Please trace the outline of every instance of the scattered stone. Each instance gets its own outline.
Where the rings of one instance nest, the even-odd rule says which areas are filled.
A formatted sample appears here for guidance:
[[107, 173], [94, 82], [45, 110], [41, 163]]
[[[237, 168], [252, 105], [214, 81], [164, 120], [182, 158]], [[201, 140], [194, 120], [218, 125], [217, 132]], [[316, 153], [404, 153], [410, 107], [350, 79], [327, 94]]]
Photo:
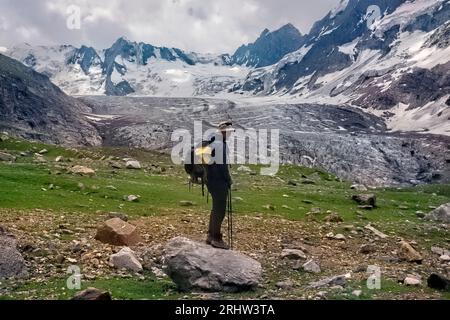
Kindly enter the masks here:
[[362, 294], [362, 290], [354, 290], [353, 292], [352, 290], [352, 295], [357, 296], [355, 297], [360, 297]]
[[134, 160], [130, 160], [128, 161], [127, 161], [125, 166], [126, 166], [127, 169], [141, 169], [141, 165], [139, 161]]
[[407, 206], [400, 205], [398, 208], [401, 210], [409, 210], [409, 207]]
[[104, 243], [120, 246], [127, 246], [134, 245], [140, 242], [141, 238], [136, 227], [118, 218], [113, 218], [104, 222], [102, 225], [98, 227], [95, 239]]
[[48, 150], [44, 148], [45, 149], [40, 150], [38, 153], [42, 155], [48, 153]]
[[158, 278], [164, 278], [168, 277], [166, 273], [165, 273], [160, 269], [156, 267], [151, 267], [151, 271], [155, 277], [156, 276]]
[[197, 289], [208, 291], [240, 292], [256, 288], [259, 283], [262, 273], [262, 268], [260, 263], [245, 255], [235, 251], [218, 249], [203, 243], [195, 242], [183, 237], [177, 237], [170, 240], [165, 247], [164, 256], [164, 260], [166, 268], [166, 272], [182, 291]]
[[118, 190], [115, 186], [111, 185], [107, 185], [106, 187], [105, 185], [105, 188], [113, 191], [117, 191]]
[[361, 192], [364, 192], [368, 190], [367, 187], [363, 186], [365, 185], [357, 184], [355, 184], [351, 186], [351, 189]]
[[445, 255], [450, 255], [450, 250], [447, 250], [439, 247], [433, 246], [432, 248], [431, 246], [431, 251], [436, 254], [440, 256]]
[[112, 212], [108, 213], [108, 218], [107, 216], [108, 220], [110, 219], [117, 218], [118, 218], [126, 222], [128, 221], [128, 215], [124, 214], [126, 213], [115, 212]]
[[350, 278], [350, 274], [343, 274], [345, 275], [341, 275], [325, 278], [316, 282], [313, 282], [309, 284], [309, 288], [317, 288], [326, 287], [339, 286], [344, 287], [347, 283], [347, 278]]
[[245, 200], [241, 197], [233, 197], [233, 201], [238, 202], [242, 202]]
[[98, 290], [100, 289], [93, 288], [89, 288], [87, 289], [79, 292], [71, 299], [74, 300], [88, 300], [92, 301], [97, 300], [112, 300], [111, 294], [109, 292]]
[[342, 234], [336, 234], [334, 237], [335, 240], [346, 240], [346, 237]]
[[124, 248], [123, 248], [117, 253], [110, 256], [110, 264], [119, 269], [126, 269], [135, 272], [141, 272], [143, 269], [141, 264], [136, 257], [134, 253], [130, 248], [126, 247]]
[[369, 205], [359, 205], [358, 208], [364, 210], [373, 210], [374, 208], [373, 206]]
[[418, 277], [414, 275], [407, 275], [405, 279], [403, 280], [403, 284], [407, 286], [420, 286], [421, 284], [421, 279]]
[[282, 208], [284, 209], [291, 210], [295, 210], [287, 205], [282, 205]]
[[437, 221], [445, 223], [450, 223], [450, 203], [448, 203], [440, 206], [432, 211], [426, 215], [425, 215], [424, 219], [428, 220]]
[[407, 262], [412, 262], [421, 263], [423, 259], [421, 255], [407, 242], [405, 241], [401, 241], [400, 243], [400, 247], [398, 253], [398, 257], [402, 260], [409, 261]]
[[309, 179], [305, 179], [301, 181], [302, 184], [309, 185], [314, 185], [317, 183], [313, 180]]
[[338, 223], [343, 222], [343, 219], [336, 213], [331, 213], [325, 217], [324, 220], [324, 221], [329, 222]]
[[384, 239], [388, 238], [388, 236], [375, 228], [369, 224], [370, 225], [366, 225], [364, 228], [371, 231], [378, 237], [382, 239]]
[[25, 265], [25, 262], [21, 254], [17, 249], [17, 243], [15, 238], [7, 233], [5, 228], [0, 225], [0, 279], [7, 278], [19, 278], [23, 277], [27, 275], [27, 269]]
[[376, 205], [376, 195], [374, 194], [362, 194], [358, 195], [354, 195], [353, 194], [352, 199], [360, 205], [370, 206], [375, 207]]
[[111, 162], [109, 163], [112, 168], [115, 169], [122, 169], [122, 165], [120, 163], [116, 162]]
[[15, 161], [16, 159], [16, 157], [8, 153], [0, 152], [0, 161]]
[[180, 202], [180, 206], [186, 207], [195, 206], [196, 204], [194, 202], [190, 201], [180, 201], [179, 204]]
[[424, 218], [425, 217], [425, 213], [422, 211], [416, 211], [415, 213], [418, 218]]
[[266, 204], [268, 205], [263, 206], [263, 208], [269, 210], [273, 211], [275, 210], [275, 206], [271, 204]]
[[133, 202], [138, 202], [140, 197], [135, 195], [127, 195], [129, 196], [124, 196], [124, 201]]
[[305, 200], [302, 200], [303, 203], [308, 204], [313, 204], [313, 201], [304, 199]]
[[246, 166], [241, 165], [243, 166], [238, 167], [237, 170], [239, 172], [244, 172], [249, 173], [253, 171], [248, 167]]
[[302, 265], [302, 269], [307, 272], [311, 273], [315, 273], [317, 274], [321, 272], [321, 269], [318, 263], [313, 260], [310, 260], [308, 261]]
[[441, 261], [445, 262], [449, 262], [450, 260], [450, 255], [441, 255], [440, 258]]
[[440, 274], [432, 273], [427, 280], [427, 283], [428, 287], [439, 290], [446, 291], [450, 291], [450, 280]]
[[91, 176], [95, 175], [95, 170], [92, 169], [84, 166], [77, 165], [70, 168], [69, 171], [70, 172], [74, 174], [85, 175]]
[[276, 283], [276, 287], [280, 289], [287, 290], [288, 290], [294, 287], [294, 282], [292, 280], [288, 279], [289, 280], [281, 281]]
[[296, 260], [303, 259], [303, 260], [307, 258], [304, 252], [298, 249], [283, 249], [281, 253], [281, 258], [284, 259]]
[[372, 244], [365, 244], [360, 247], [359, 252], [363, 254], [367, 254], [374, 253], [376, 251], [376, 247]]
[[293, 181], [294, 180], [289, 180], [287, 184], [290, 186], [297, 186], [297, 182]]

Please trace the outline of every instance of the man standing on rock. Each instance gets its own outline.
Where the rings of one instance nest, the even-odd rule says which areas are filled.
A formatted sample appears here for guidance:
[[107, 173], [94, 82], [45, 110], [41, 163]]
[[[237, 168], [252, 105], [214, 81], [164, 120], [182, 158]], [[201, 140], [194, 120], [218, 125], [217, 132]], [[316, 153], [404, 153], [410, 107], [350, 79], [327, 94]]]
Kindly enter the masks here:
[[212, 161], [207, 167], [207, 188], [212, 197], [212, 208], [210, 218], [208, 234], [206, 242], [214, 247], [228, 250], [229, 246], [223, 241], [221, 230], [222, 223], [226, 214], [227, 202], [228, 197], [232, 183], [228, 165], [229, 162], [227, 158], [228, 149], [227, 148], [227, 141], [234, 130], [230, 121], [220, 122], [218, 127], [218, 131], [212, 139], [215, 139], [210, 145], [212, 152]]

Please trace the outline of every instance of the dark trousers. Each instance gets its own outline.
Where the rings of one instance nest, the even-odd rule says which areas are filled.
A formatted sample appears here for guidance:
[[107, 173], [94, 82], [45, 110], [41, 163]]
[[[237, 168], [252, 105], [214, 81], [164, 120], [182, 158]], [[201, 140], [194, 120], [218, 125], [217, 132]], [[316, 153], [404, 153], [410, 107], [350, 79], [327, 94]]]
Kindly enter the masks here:
[[208, 188], [212, 198], [212, 208], [210, 217], [209, 230], [209, 235], [214, 238], [217, 239], [221, 237], [221, 226], [224, 219], [226, 213], [227, 203], [228, 194], [229, 190], [228, 186], [225, 184], [222, 186], [215, 186], [212, 188]]

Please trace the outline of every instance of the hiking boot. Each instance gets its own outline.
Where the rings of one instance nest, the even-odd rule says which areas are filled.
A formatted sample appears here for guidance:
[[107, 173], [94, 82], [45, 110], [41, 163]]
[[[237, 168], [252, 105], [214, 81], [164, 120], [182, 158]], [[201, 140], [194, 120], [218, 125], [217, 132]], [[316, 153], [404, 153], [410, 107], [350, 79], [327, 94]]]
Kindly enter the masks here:
[[206, 244], [211, 245], [213, 239], [211, 235], [208, 233], [206, 240]]
[[229, 250], [230, 248], [223, 240], [222, 235], [220, 235], [216, 238], [212, 238], [210, 243], [213, 247], [226, 250]]

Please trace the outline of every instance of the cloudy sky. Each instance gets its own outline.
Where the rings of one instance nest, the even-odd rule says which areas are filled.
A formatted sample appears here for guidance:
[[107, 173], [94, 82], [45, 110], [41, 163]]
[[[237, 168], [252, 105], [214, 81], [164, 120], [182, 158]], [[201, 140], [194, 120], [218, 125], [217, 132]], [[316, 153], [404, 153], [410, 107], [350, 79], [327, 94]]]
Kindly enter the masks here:
[[[273, 30], [289, 22], [296, 26], [303, 33], [308, 32], [312, 24], [333, 8], [340, 0], [166, 0], [0, 0], [0, 46], [7, 47], [20, 42], [27, 42], [34, 45], [69, 44], [77, 45], [84, 44], [102, 49], [108, 47], [120, 36], [125, 36], [130, 39], [162, 46], [176, 47], [189, 51], [219, 53], [232, 52], [241, 44], [251, 42], [266, 28]], [[72, 5], [78, 6], [81, 12], [80, 29], [77, 29], [76, 10]]]

